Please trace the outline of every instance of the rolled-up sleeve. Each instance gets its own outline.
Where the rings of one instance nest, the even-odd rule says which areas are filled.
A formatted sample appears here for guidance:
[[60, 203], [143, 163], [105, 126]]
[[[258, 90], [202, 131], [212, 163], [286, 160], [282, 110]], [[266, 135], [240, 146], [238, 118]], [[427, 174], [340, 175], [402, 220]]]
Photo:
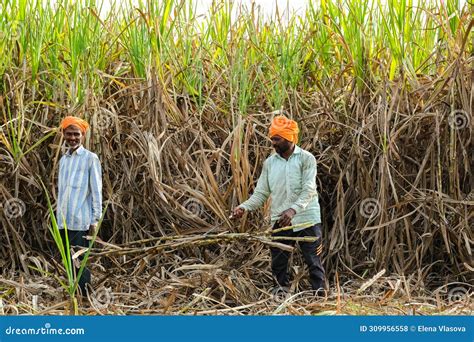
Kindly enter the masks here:
[[102, 212], [102, 171], [99, 159], [96, 155], [93, 155], [92, 160], [90, 167], [90, 174], [89, 183], [91, 195], [92, 205], [92, 220], [91, 224], [97, 224], [101, 218]]

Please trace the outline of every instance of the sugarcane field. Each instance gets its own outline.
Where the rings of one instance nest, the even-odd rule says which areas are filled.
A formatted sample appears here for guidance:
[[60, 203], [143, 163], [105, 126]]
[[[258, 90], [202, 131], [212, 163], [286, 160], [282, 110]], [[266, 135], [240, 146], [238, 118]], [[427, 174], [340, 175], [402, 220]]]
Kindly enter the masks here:
[[97, 0], [0, 0], [0, 315], [261, 315], [473, 315], [474, 306], [474, 143], [474, 6], [471, 0], [346, 0], [268, 1], [270, 10], [256, 0], [137, 0], [109, 1]]

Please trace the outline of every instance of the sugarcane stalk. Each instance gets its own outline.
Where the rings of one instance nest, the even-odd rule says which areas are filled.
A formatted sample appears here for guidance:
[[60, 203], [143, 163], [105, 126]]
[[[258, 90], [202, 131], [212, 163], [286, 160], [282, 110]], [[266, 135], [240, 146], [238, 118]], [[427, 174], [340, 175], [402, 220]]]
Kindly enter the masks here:
[[216, 234], [201, 236], [180, 237], [179, 239], [163, 244], [157, 244], [154, 246], [139, 248], [125, 248], [102, 251], [92, 250], [91, 256], [97, 257], [101, 256], [122, 255], [146, 254], [155, 253], [162, 250], [190, 247], [194, 247], [220, 243], [224, 241], [243, 240], [257, 241], [273, 247], [276, 247], [288, 251], [293, 251], [293, 247], [279, 242], [278, 241], [313, 242], [319, 238], [313, 236], [299, 237], [273, 236], [269, 236], [265, 234], [235, 233], [228, 233], [226, 234]]

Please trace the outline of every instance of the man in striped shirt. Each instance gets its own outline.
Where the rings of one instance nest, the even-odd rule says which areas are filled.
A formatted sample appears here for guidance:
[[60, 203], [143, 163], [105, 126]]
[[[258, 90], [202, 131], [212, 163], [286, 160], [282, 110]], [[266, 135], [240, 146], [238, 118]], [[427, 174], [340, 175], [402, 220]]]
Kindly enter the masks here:
[[[100, 162], [97, 155], [84, 148], [82, 144], [87, 130], [89, 126], [87, 122], [77, 117], [68, 116], [62, 121], [60, 126], [68, 149], [59, 162], [57, 214], [57, 221], [62, 233], [63, 242], [65, 246], [65, 223], [67, 230], [67, 235], [71, 246], [89, 247], [89, 242], [85, 236], [94, 232], [102, 214], [102, 175]], [[85, 267], [78, 284], [82, 294], [85, 295], [86, 287], [91, 281], [90, 271]]]
[[[271, 221], [274, 230], [278, 228], [306, 223], [310, 223], [311, 227], [299, 228], [273, 233], [274, 236], [287, 237], [317, 237], [316, 241], [299, 243], [305, 261], [309, 268], [310, 282], [313, 290], [319, 295], [323, 294], [325, 286], [324, 281], [325, 273], [321, 263], [320, 255], [322, 250], [321, 237], [321, 218], [316, 187], [316, 159], [311, 153], [302, 149], [296, 145], [299, 131], [297, 123], [282, 116], [277, 116], [272, 122], [269, 134], [273, 147], [277, 153], [273, 154], [265, 160], [262, 171], [253, 194], [249, 199], [234, 209], [233, 216], [239, 218], [247, 211], [253, 211], [264, 205], [267, 200], [271, 195]], [[272, 247], [271, 251], [272, 261], [272, 272], [277, 284], [281, 288], [285, 289], [289, 286], [288, 272], [289, 252]], [[295, 245], [295, 240], [281, 240], [280, 242], [290, 245]]]

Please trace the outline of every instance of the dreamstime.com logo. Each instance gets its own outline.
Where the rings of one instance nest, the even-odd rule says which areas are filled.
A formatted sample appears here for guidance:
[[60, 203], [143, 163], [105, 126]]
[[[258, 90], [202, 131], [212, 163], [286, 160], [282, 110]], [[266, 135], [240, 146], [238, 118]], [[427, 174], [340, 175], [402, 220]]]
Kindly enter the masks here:
[[18, 198], [12, 198], [10, 199], [9, 199], [3, 203], [3, 211], [6, 217], [10, 220], [15, 219], [21, 217], [25, 214], [26, 208], [26, 206], [24, 202]]
[[466, 128], [470, 126], [471, 117], [470, 117], [469, 113], [463, 110], [457, 109], [459, 110], [456, 110], [452, 111], [448, 117], [448, 122], [451, 128], [458, 130]]
[[272, 297], [274, 301], [278, 303], [282, 303], [286, 301], [290, 296], [289, 288], [288, 287], [284, 287], [276, 286], [271, 292]]
[[189, 198], [189, 199], [185, 201], [182, 205], [183, 209], [183, 212], [186, 217], [191, 219], [196, 218], [198, 218], [202, 216], [204, 208], [202, 202], [199, 200], [195, 198]]
[[100, 107], [99, 110], [97, 110], [95, 118], [95, 125], [98, 129], [100, 131], [108, 130], [113, 124], [113, 118], [115, 114], [109, 110], [105, 108]]
[[96, 290], [91, 291], [89, 295], [89, 299], [92, 306], [98, 310], [103, 310], [108, 308], [114, 301], [114, 296], [112, 292], [111, 288], [107, 288], [102, 286]]
[[109, 198], [108, 202], [110, 203], [108, 204], [119, 204], [121, 202], [123, 195], [121, 190], [118, 190], [114, 192], [113, 193]]
[[371, 198], [366, 198], [360, 203], [359, 208], [359, 213], [364, 217], [368, 219], [376, 218], [380, 213], [380, 204], [377, 199]]
[[10, 326], [5, 329], [5, 334], [8, 335], [85, 335], [85, 328], [52, 328], [50, 323], [45, 323], [44, 327], [36, 328], [17, 328]]
[[471, 295], [469, 289], [463, 286], [459, 286], [452, 288], [448, 293], [448, 300], [449, 304], [462, 303], [466, 301]]
[[[445, 224], [449, 226], [452, 226], [455, 215], [457, 211], [457, 209], [461, 209], [459, 203], [457, 207], [455, 207], [455, 210], [451, 212], [447, 215], [445, 220]], [[465, 202], [472, 201], [474, 198], [474, 191], [472, 191], [465, 197], [464, 197], [462, 201]]]

